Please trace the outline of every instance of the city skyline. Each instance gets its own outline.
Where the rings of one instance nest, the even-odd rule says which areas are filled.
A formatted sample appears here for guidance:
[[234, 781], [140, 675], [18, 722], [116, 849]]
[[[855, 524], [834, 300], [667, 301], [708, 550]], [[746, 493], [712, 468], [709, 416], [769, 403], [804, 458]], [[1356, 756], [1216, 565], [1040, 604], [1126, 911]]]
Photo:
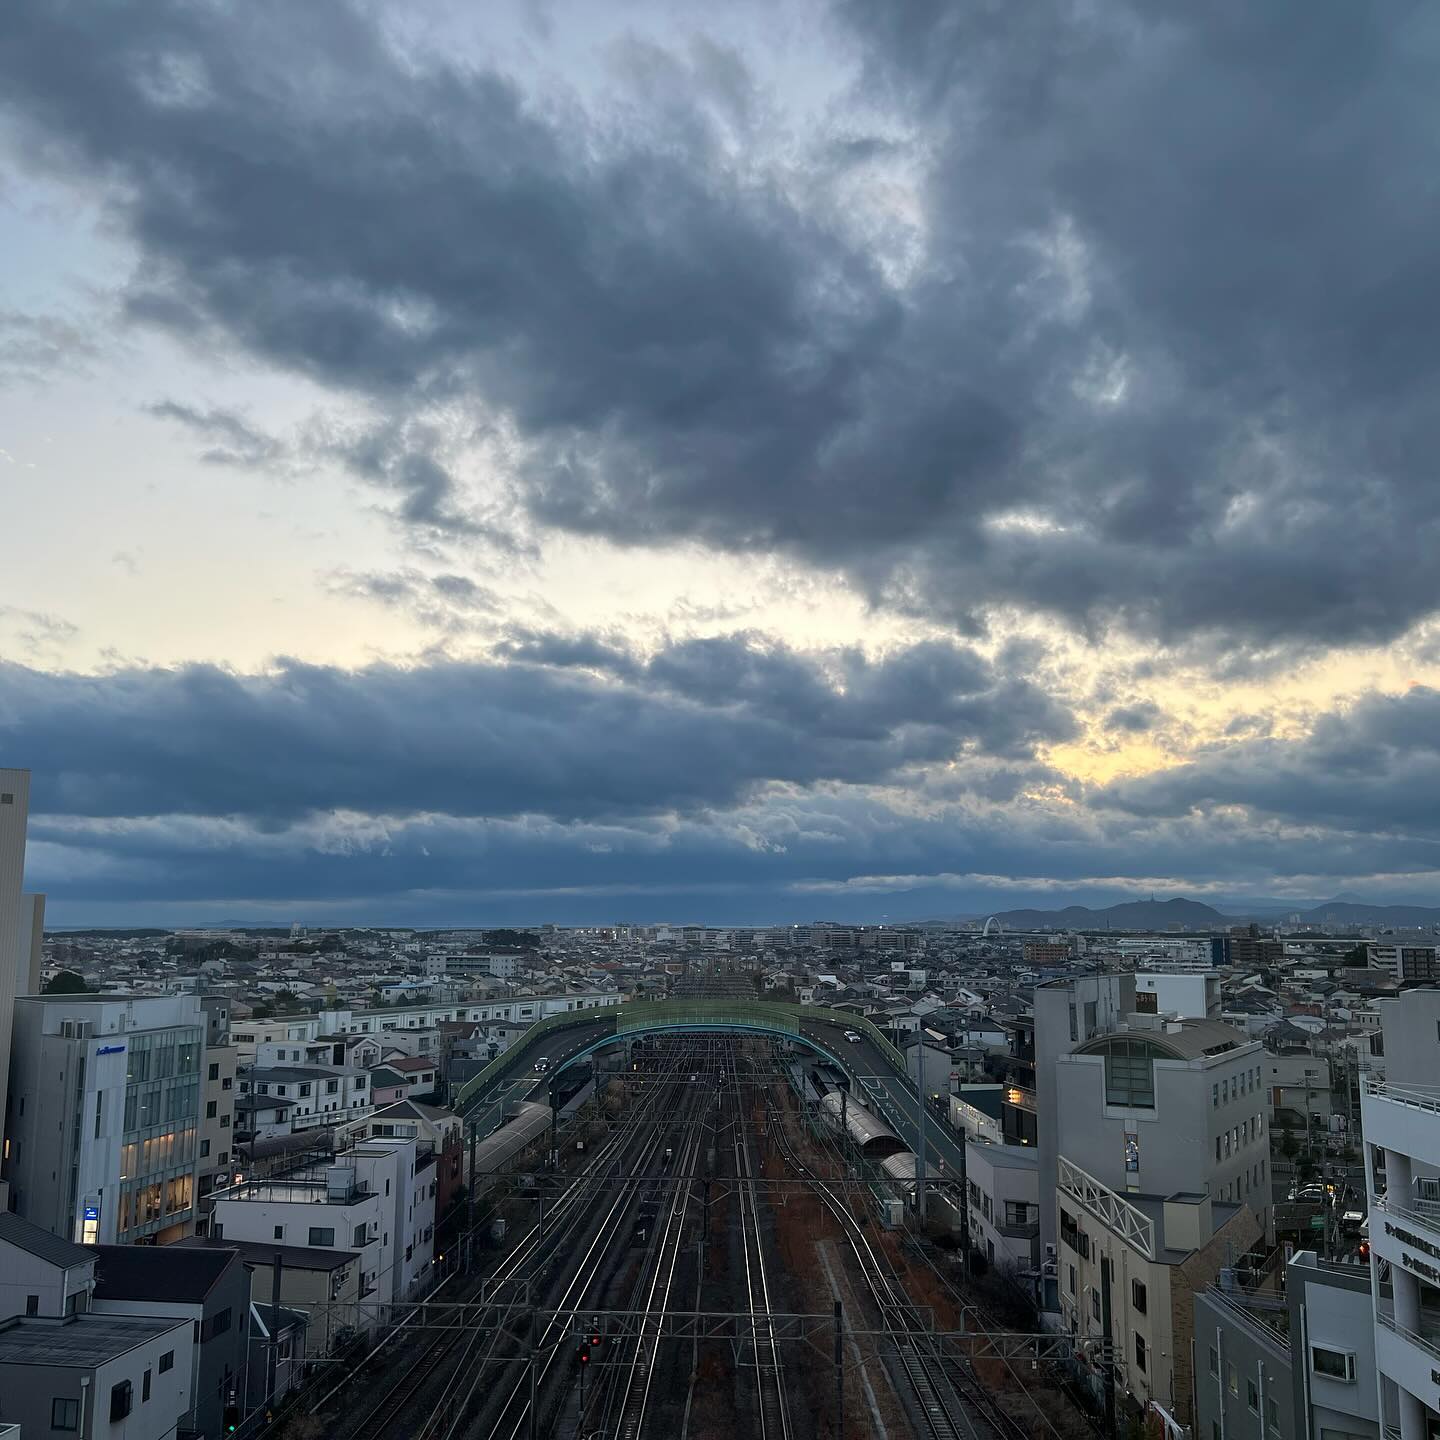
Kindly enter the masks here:
[[1433, 86], [1422, 62], [1440, 41], [1440, 18], [1416, 6], [1328, 13], [1300, 28], [1252, 6], [971, 7], [799, 0], [702, 12], [648, 0], [608, 8], [561, 0], [378, 9], [350, 4], [63, 7], [20, 0], [0, 60], [0, 466], [0, 766], [31, 770], [27, 889], [46, 892], [52, 925], [391, 920], [396, 924], [879, 921], [1183, 894], [1225, 908], [1336, 897], [1439, 904], [1440, 629], [1429, 561], [1440, 526], [1434, 446]]

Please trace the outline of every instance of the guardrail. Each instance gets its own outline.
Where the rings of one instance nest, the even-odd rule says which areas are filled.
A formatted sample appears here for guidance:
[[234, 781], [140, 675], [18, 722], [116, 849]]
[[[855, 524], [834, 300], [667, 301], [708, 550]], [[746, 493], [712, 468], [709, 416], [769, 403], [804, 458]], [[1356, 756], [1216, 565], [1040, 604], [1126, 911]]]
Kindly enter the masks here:
[[758, 1029], [800, 1037], [802, 1022], [834, 1025], [861, 1033], [873, 1044], [900, 1075], [908, 1074], [904, 1056], [870, 1020], [847, 1011], [779, 1002], [721, 999], [636, 1001], [624, 1005], [569, 1012], [546, 1017], [528, 1028], [508, 1049], [485, 1066], [456, 1092], [452, 1105], [462, 1112], [467, 1104], [514, 1065], [516, 1051], [533, 1049], [536, 1041], [559, 1030], [614, 1019], [616, 1035], [634, 1034], [665, 1026], [734, 1026]]

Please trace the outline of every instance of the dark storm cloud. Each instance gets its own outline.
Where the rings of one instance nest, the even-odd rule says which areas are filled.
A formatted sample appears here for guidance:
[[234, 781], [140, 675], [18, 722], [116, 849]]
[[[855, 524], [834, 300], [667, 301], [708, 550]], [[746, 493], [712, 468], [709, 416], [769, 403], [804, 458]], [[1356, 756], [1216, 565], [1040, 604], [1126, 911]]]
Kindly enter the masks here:
[[[53, 5], [12, 4], [0, 64], [0, 101], [27, 121], [35, 156], [97, 176], [145, 257], [128, 292], [132, 313], [190, 334], [213, 336], [383, 407], [393, 417], [344, 458], [401, 496], [402, 518], [419, 527], [464, 531], [471, 524], [443, 453], [413, 414], [440, 398], [511, 416], [524, 440], [522, 501], [539, 521], [634, 542], [689, 538], [724, 547], [775, 549], [844, 569], [873, 595], [966, 624], [994, 603], [1042, 609], [1096, 630], [1117, 620], [1180, 644], [1198, 636], [1240, 649], [1384, 640], [1435, 607], [1427, 560], [1440, 537], [1435, 384], [1440, 312], [1440, 196], [1428, 182], [1440, 158], [1433, 73], [1440, 17], [1422, 4], [1333, 8], [1305, 19], [1235, 0], [1209, 4], [846, 4], [839, 9], [859, 38], [869, 100], [890, 105], [920, 139], [925, 254], [900, 282], [826, 217], [763, 185], [738, 182], [700, 109], [683, 124], [670, 94], [647, 138], [642, 105], [620, 139], [568, 109], [541, 115], [501, 75], [396, 57], [363, 12], [338, 5]], [[845, 140], [883, 164], [887, 145]], [[731, 89], [749, 92], [727, 51]]]
[[1388, 832], [1436, 835], [1440, 828], [1434, 797], [1440, 793], [1440, 692], [1416, 686], [1400, 697], [1370, 693], [1350, 708], [1320, 716], [1309, 735], [1301, 739], [1256, 738], [1232, 743], [1178, 767], [1141, 778], [1117, 781], [1095, 795], [1100, 804], [1145, 817], [1209, 813], [1220, 807], [1235, 807], [1293, 824], [1320, 826], [1350, 833], [1378, 846]]
[[411, 669], [375, 665], [358, 673], [288, 661], [272, 676], [240, 676], [203, 664], [172, 670], [125, 670], [96, 678], [0, 666], [0, 745], [48, 779], [47, 809], [90, 816], [245, 815], [277, 821], [322, 811], [498, 817], [533, 813], [569, 819], [732, 805], [765, 781], [871, 783], [965, 753], [1024, 756], [1040, 741], [1069, 737], [1075, 728], [1068, 713], [1023, 682], [1009, 681], [966, 652], [928, 646], [875, 662], [844, 656], [839, 673], [850, 689], [838, 692], [814, 661], [778, 649], [752, 656], [744, 639], [706, 646], [709, 662], [732, 677], [729, 686], [686, 664], [688, 646], [658, 653], [625, 682], [553, 665], [452, 662]]

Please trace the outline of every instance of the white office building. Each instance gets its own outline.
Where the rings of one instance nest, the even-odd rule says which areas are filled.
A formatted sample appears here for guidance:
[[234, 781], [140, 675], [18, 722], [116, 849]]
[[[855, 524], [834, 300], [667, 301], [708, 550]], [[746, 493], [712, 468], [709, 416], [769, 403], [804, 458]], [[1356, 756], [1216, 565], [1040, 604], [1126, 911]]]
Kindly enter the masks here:
[[18, 999], [11, 1069], [11, 1111], [3, 1172], [11, 1187], [11, 1208], [51, 1233], [81, 1243], [169, 1243], [194, 1229], [205, 1019], [198, 996], [52, 995]]

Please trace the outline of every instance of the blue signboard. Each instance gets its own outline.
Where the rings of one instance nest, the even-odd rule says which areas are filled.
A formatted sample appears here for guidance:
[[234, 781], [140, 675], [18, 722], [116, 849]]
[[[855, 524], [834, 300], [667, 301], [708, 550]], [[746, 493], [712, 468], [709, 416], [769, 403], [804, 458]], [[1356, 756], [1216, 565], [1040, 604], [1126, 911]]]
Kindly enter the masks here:
[[97, 1056], [103, 1056], [124, 1053], [126, 1047], [123, 1043], [118, 1045], [109, 1045], [98, 1047], [96, 1051]]

